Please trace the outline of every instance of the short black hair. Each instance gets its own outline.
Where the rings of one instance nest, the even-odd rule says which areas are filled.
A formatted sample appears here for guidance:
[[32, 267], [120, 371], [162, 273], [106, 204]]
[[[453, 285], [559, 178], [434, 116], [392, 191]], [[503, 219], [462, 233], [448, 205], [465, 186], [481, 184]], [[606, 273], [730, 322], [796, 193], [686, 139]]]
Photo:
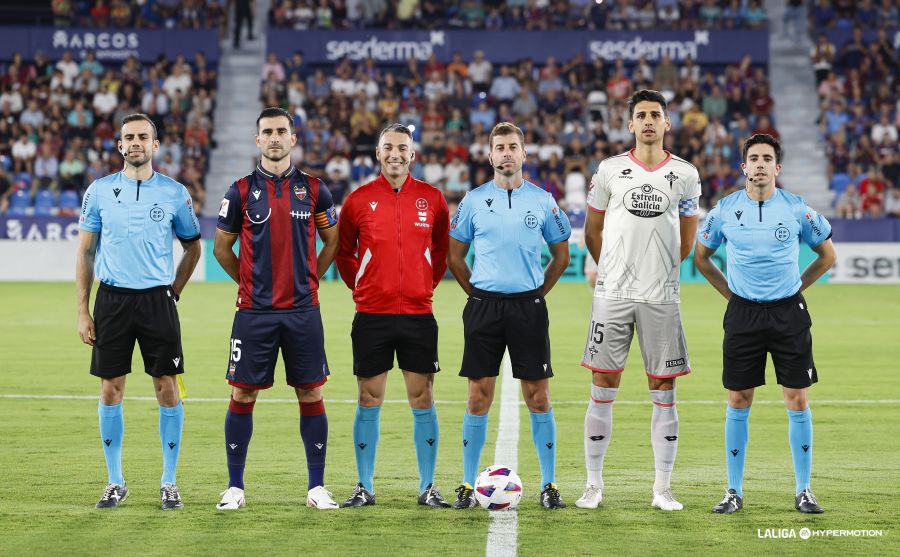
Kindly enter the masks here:
[[141, 113], [133, 113], [124, 117], [122, 122], [122, 126], [128, 123], [136, 121], [144, 121], [148, 122], [151, 126], [153, 133], [152, 139], [155, 140], [158, 138], [156, 125], [150, 117], [145, 114]]
[[381, 138], [387, 133], [401, 133], [409, 136], [411, 140], [413, 138], [411, 130], [405, 125], [398, 123], [392, 123], [386, 127], [381, 131], [379, 135], [378, 142], [380, 145]]
[[292, 116], [287, 110], [279, 107], [267, 107], [261, 112], [256, 121], [257, 131], [259, 130], [259, 123], [263, 118], [280, 117], [285, 117], [288, 121], [291, 134], [295, 134], [295, 128]]
[[742, 151], [742, 161], [746, 163], [749, 149], [752, 146], [758, 144], [766, 144], [772, 146], [775, 152], [776, 164], [781, 164], [782, 156], [782, 148], [780, 142], [773, 136], [766, 134], [754, 134], [745, 141]]
[[664, 116], [667, 116], [667, 102], [664, 96], [659, 91], [648, 89], [641, 89], [633, 93], [629, 99], [628, 104], [629, 120], [633, 117], [634, 111], [637, 104], [646, 101], [659, 103], [662, 109]]

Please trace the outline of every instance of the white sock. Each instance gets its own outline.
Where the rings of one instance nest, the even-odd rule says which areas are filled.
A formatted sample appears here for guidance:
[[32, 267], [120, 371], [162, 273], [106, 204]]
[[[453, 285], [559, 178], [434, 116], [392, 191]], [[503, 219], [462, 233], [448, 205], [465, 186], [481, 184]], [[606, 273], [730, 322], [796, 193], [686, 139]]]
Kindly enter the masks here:
[[588, 479], [588, 483], [595, 486], [603, 487], [602, 472], [605, 455], [609, 446], [612, 429], [612, 404], [618, 392], [618, 388], [605, 388], [591, 385], [591, 399], [586, 412], [584, 426], [584, 437], [585, 459]]
[[651, 420], [651, 443], [653, 447], [656, 473], [653, 489], [658, 493], [670, 488], [670, 480], [677, 452], [679, 423], [675, 402], [675, 388], [671, 390], [651, 390], [650, 394], [653, 402], [653, 408]]

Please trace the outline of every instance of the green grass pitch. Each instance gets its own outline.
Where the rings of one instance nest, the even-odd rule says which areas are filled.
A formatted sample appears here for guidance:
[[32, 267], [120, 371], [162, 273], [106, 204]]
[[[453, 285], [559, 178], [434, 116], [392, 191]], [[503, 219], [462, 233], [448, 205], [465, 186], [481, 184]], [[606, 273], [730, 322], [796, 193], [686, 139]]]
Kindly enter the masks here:
[[[299, 410], [279, 370], [274, 388], [263, 393], [256, 408], [246, 478], [248, 507], [239, 512], [220, 513], [213, 508], [227, 482], [223, 444], [223, 423], [229, 389], [224, 380], [235, 285], [214, 283], [190, 284], [179, 305], [188, 373], [185, 434], [178, 473], [186, 508], [165, 514], [158, 509], [158, 483], [161, 467], [155, 400], [126, 400], [125, 474], [132, 494], [120, 510], [102, 512], [93, 508], [106, 480], [95, 409], [98, 381], [87, 374], [90, 352], [76, 337], [74, 284], [6, 284], [0, 284], [0, 412], [3, 422], [0, 435], [0, 552], [5, 555], [226, 555], [251, 549], [271, 554], [377, 555], [433, 552], [450, 555], [483, 555], [490, 518], [486, 512], [423, 509], [415, 504], [417, 480], [410, 414], [399, 373], [391, 374], [387, 399], [384, 411], [376, 474], [377, 507], [321, 513], [305, 507], [306, 470], [298, 429]], [[900, 286], [817, 286], [808, 291], [820, 383], [811, 390], [815, 432], [813, 487], [827, 513], [808, 517], [793, 510], [793, 477], [781, 391], [769, 369], [769, 386], [759, 389], [751, 418], [744, 511], [732, 516], [712, 515], [709, 510], [722, 496], [725, 479], [723, 442], [724, 396], [720, 381], [723, 300], [707, 285], [685, 285], [682, 310], [694, 373], [677, 381], [681, 434], [673, 488], [686, 510], [668, 514], [650, 508], [653, 462], [649, 438], [649, 397], [635, 342], [616, 406], [614, 432], [605, 467], [606, 499], [596, 512], [573, 508], [584, 482], [582, 428], [590, 374], [579, 365], [592, 294], [586, 284], [559, 284], [548, 298], [555, 374], [551, 387], [559, 433], [557, 478], [568, 509], [549, 513], [537, 505], [538, 471], [526, 409], [521, 406], [519, 468], [527, 491], [519, 512], [518, 546], [520, 555], [653, 554], [899, 554], [900, 546], [897, 464], [900, 459], [900, 383], [897, 372], [900, 325]], [[351, 433], [356, 389], [351, 370], [349, 332], [353, 311], [349, 291], [340, 283], [326, 283], [320, 292], [332, 378], [325, 389], [330, 435], [326, 481], [338, 501], [346, 497], [356, 480]], [[462, 352], [461, 311], [465, 298], [454, 282], [444, 282], [437, 290], [435, 312], [440, 325], [442, 371], [434, 385], [442, 434], [436, 482], [449, 499], [461, 478], [460, 429], [467, 383], [456, 375]], [[825, 537], [807, 540], [759, 538], [761, 529], [881, 529], [883, 538]], [[152, 383], [141, 370], [136, 350], [135, 371], [128, 379], [127, 397], [153, 397]], [[492, 464], [499, 406], [494, 406], [482, 466]], [[92, 398], [9, 398], [14, 394], [87, 396]]]

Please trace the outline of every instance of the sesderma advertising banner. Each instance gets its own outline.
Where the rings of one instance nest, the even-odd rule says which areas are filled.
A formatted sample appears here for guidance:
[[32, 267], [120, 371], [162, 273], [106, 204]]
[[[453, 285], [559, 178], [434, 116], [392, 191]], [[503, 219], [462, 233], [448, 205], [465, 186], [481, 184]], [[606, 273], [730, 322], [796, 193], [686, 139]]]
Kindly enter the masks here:
[[0, 27], [0, 59], [9, 60], [15, 52], [21, 53], [25, 59], [33, 59], [37, 51], [43, 51], [52, 61], [61, 58], [64, 51], [71, 51], [76, 60], [81, 60], [88, 51], [94, 51], [100, 63], [122, 61], [133, 55], [143, 62], [154, 62], [160, 54], [165, 54], [171, 59], [180, 54], [190, 61], [199, 50], [203, 52], [210, 63], [217, 64], [219, 56], [218, 30], [164, 29], [159, 30], [114, 28], [96, 29], [39, 27], [26, 28], [18, 27]]
[[475, 51], [481, 50], [492, 63], [510, 63], [527, 57], [541, 63], [550, 55], [561, 61], [569, 60], [580, 52], [588, 59], [599, 57], [611, 62], [621, 57], [631, 64], [643, 56], [650, 62], [657, 62], [666, 54], [677, 64], [690, 57], [702, 64], [724, 64], [738, 62], [744, 55], [750, 55], [754, 63], [768, 63], [768, 30], [735, 30], [725, 31], [703, 30], [669, 31], [549, 31], [538, 33], [523, 31], [387, 31], [377, 30], [343, 31], [281, 30], [268, 31], [268, 49], [284, 60], [297, 50], [303, 51], [305, 60], [312, 64], [329, 64], [345, 57], [357, 61], [372, 57], [378, 63], [401, 64], [412, 58], [424, 61], [434, 54], [443, 62], [450, 61], [454, 52], [460, 52], [464, 60], [471, 60]]

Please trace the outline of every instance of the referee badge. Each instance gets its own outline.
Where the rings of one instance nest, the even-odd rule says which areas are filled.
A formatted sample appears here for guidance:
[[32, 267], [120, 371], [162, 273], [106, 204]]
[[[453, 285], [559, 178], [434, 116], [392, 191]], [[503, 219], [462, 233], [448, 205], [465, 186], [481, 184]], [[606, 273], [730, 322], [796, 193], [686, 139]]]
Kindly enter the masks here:
[[295, 194], [296, 197], [301, 201], [305, 199], [307, 195], [307, 189], [304, 187], [298, 186], [294, 186], [293, 190]]

